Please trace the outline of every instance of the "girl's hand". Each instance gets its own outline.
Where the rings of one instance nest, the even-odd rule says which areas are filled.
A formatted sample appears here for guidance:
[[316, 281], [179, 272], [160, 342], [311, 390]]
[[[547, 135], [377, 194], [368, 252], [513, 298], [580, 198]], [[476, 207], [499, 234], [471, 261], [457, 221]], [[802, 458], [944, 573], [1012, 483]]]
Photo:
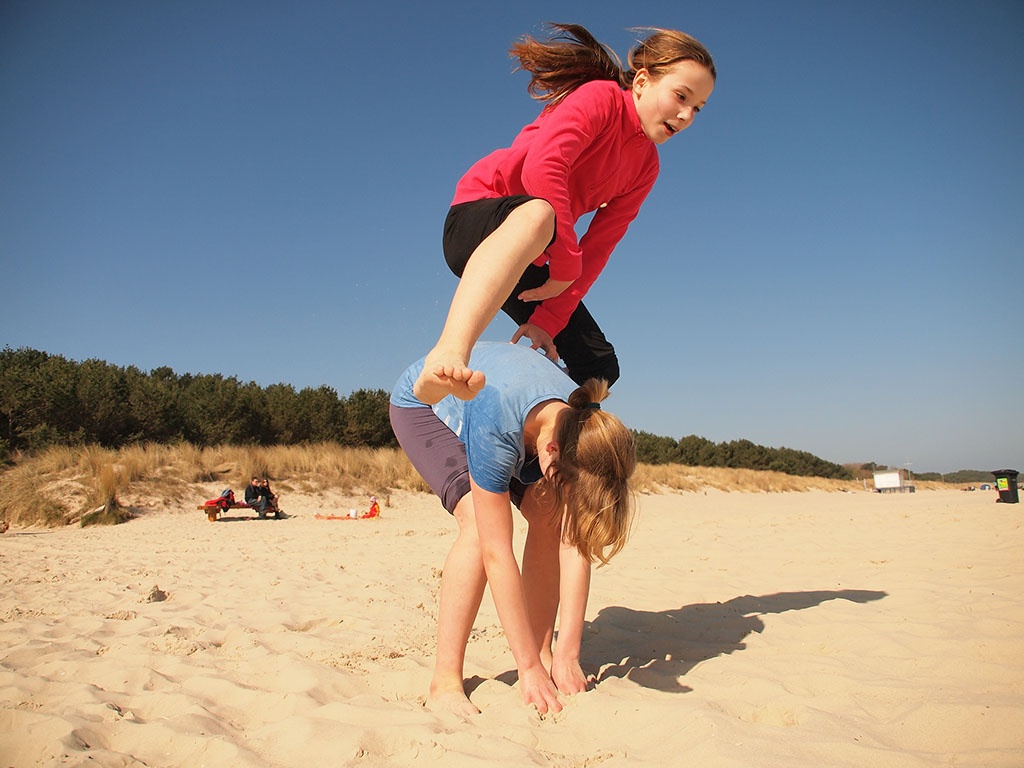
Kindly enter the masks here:
[[559, 357], [553, 340], [547, 332], [536, 326], [529, 323], [525, 323], [519, 327], [511, 339], [511, 343], [515, 344], [524, 337], [530, 340], [532, 349], [541, 349], [548, 358], [554, 362], [558, 362]]
[[571, 285], [573, 281], [560, 281], [548, 279], [542, 286], [524, 291], [518, 295], [519, 300], [534, 302], [541, 301], [558, 296]]
[[524, 702], [527, 706], [534, 705], [539, 714], [556, 713], [561, 711], [563, 707], [558, 694], [558, 690], [541, 664], [536, 667], [519, 673], [519, 682]]
[[593, 679], [584, 674], [580, 665], [578, 659], [561, 660], [556, 655], [552, 660], [552, 679], [561, 693], [570, 694], [584, 693]]

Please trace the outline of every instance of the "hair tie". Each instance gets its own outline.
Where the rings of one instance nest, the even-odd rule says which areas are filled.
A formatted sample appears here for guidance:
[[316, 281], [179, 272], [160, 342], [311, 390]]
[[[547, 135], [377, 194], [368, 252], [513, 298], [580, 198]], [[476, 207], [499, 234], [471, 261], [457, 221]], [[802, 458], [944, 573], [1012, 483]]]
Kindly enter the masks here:
[[590, 402], [585, 405], [584, 408], [590, 409], [601, 410], [600, 404], [595, 402]]

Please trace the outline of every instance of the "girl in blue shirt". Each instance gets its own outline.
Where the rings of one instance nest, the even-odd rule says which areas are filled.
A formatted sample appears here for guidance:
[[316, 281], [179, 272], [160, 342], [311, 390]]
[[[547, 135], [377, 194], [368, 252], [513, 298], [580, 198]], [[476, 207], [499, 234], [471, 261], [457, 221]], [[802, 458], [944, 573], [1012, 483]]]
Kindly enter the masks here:
[[[407, 456], [458, 523], [460, 532], [444, 564], [438, 620], [438, 648], [429, 696], [430, 705], [466, 715], [480, 712], [464, 693], [464, 663], [467, 642], [487, 583], [517, 666], [523, 700], [543, 713], [561, 711], [559, 692], [570, 694], [586, 691], [587, 681], [578, 661], [593, 561], [605, 563], [624, 546], [631, 516], [629, 480], [636, 465], [632, 433], [598, 404], [608, 395], [608, 383], [593, 378], [578, 388], [556, 364], [526, 346], [481, 342], [472, 348], [474, 363], [487, 372], [486, 386], [470, 401], [449, 396], [430, 407], [416, 399], [412, 388], [423, 367], [423, 359], [412, 365], [400, 378], [391, 397], [391, 423]], [[529, 523], [521, 573], [512, 548], [514, 503]], [[558, 644], [552, 648], [556, 616], [560, 616]]]

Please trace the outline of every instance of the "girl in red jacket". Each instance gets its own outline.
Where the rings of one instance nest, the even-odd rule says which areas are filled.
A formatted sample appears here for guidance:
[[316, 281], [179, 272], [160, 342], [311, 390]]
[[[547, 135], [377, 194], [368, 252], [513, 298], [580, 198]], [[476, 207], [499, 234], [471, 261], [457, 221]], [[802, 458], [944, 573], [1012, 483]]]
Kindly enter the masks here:
[[[510, 147], [495, 151], [474, 164], [460, 180], [444, 228], [445, 260], [460, 279], [443, 329], [413, 390], [422, 403], [434, 404], [449, 394], [470, 400], [485, 386], [484, 372], [470, 368], [470, 350], [500, 308], [520, 324], [510, 341], [525, 339], [556, 362], [560, 357], [577, 384], [594, 377], [613, 383], [620, 373], [614, 350], [581, 300], [602, 270], [657, 178], [659, 167], [657, 147], [689, 126], [712, 93], [716, 75], [713, 59], [703, 45], [683, 32], [656, 29], [631, 51], [625, 71], [614, 54], [579, 25], [555, 24], [556, 35], [545, 43], [526, 36], [510, 50], [520, 67], [532, 74], [528, 90], [547, 105], [535, 121], [522, 130]], [[574, 227], [583, 215], [596, 211], [586, 233], [578, 239]]]

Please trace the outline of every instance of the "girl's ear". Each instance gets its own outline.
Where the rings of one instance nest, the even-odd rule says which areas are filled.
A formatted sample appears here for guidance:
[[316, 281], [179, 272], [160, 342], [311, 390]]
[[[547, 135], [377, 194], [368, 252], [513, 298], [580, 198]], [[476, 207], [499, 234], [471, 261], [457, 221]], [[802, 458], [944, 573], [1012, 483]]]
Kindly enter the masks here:
[[649, 83], [651, 78], [649, 71], [645, 68], [641, 68], [635, 73], [633, 81], [633, 92], [638, 95]]

